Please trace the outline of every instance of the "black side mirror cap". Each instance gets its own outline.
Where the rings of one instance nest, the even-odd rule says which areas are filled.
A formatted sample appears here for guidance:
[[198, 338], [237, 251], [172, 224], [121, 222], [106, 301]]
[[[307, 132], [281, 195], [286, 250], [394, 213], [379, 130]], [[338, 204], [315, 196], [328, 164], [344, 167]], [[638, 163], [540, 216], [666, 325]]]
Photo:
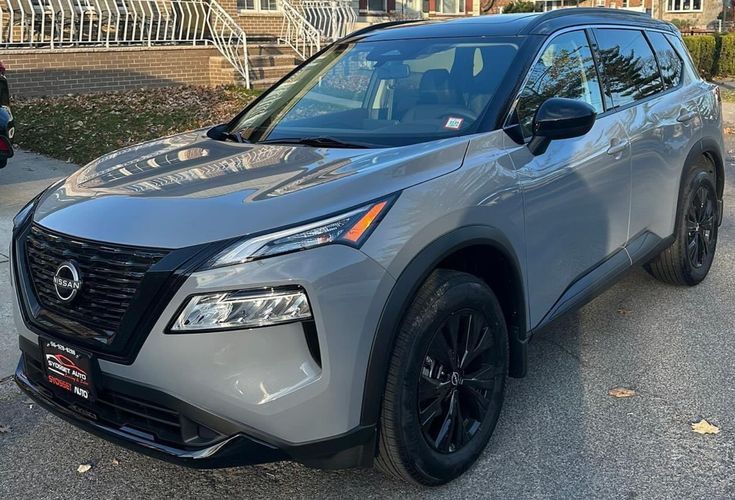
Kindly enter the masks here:
[[584, 102], [572, 99], [562, 98], [551, 98], [542, 103], [536, 113], [533, 121], [532, 128], [534, 134], [528, 146], [532, 154], [537, 155], [543, 154], [552, 140], [567, 139], [585, 135], [593, 127], [596, 117], [596, 111], [592, 106]]

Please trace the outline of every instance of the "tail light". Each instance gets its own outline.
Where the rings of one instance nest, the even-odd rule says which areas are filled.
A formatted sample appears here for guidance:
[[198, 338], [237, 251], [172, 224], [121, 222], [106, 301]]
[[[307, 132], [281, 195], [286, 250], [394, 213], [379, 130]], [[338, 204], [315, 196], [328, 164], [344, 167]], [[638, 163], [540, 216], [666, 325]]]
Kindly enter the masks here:
[[12, 145], [10, 141], [7, 137], [0, 136], [0, 158], [11, 158], [14, 154], [14, 150]]

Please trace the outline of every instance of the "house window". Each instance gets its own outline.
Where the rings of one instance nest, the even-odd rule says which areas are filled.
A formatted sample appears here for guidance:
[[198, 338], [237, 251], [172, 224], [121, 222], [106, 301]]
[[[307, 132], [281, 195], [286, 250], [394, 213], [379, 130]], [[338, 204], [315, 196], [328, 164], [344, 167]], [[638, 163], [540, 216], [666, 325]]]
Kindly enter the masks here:
[[459, 14], [464, 13], [465, 0], [436, 0], [436, 12], [446, 14]]
[[277, 0], [237, 0], [237, 4], [238, 10], [243, 11], [259, 12], [260, 11], [274, 11], [278, 10]]
[[667, 0], [667, 12], [695, 12], [702, 11], [702, 0]]
[[386, 12], [386, 0], [368, 0], [367, 5], [368, 11], [375, 12]]

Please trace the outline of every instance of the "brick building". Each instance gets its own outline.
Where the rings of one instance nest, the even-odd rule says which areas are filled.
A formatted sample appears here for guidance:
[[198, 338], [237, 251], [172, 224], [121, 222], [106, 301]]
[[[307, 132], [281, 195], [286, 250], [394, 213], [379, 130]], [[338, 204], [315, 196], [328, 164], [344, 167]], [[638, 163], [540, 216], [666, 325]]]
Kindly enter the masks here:
[[[299, 40], [285, 39], [283, 29], [294, 24], [287, 9], [298, 7], [305, 13], [309, 5], [321, 4], [321, 18], [335, 4], [330, 0], [116, 0], [112, 2], [105, 0], [33, 0], [46, 3], [46, 10], [9, 10], [13, 3], [0, 4], [0, 57], [9, 71], [15, 95], [49, 95], [73, 92], [88, 92], [180, 84], [209, 85], [245, 83], [257, 88], [268, 87], [293, 68], [294, 64], [313, 53], [318, 44], [305, 48]], [[447, 18], [500, 13], [511, 0], [349, 0], [340, 7], [350, 13], [349, 30], [387, 20], [407, 18]], [[722, 0], [534, 0], [538, 10], [595, 6], [646, 12], [657, 18], [687, 22], [693, 28], [717, 29]], [[333, 31], [319, 31], [322, 45], [335, 38]], [[86, 10], [78, 10], [80, 3], [86, 2]], [[65, 4], [78, 8], [65, 11]]]

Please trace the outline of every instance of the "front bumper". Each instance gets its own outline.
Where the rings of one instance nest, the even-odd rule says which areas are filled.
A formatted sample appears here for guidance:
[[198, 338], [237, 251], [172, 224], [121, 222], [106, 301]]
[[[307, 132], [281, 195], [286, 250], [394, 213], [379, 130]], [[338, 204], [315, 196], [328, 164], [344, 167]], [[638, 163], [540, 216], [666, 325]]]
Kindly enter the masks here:
[[[342, 468], [370, 465], [375, 448], [375, 427], [367, 427], [356, 429], [346, 434], [329, 439], [295, 446], [275, 440], [267, 442], [250, 435], [249, 429], [167, 395], [106, 376], [103, 380], [103, 397], [108, 398], [114, 393], [126, 400], [148, 406], [149, 417], [154, 420], [153, 401], [160, 408], [175, 411], [184, 426], [181, 433], [189, 433], [189, 445], [178, 446], [162, 442], [155, 428], [148, 428], [148, 432], [128, 426], [126, 420], [134, 410], [125, 415], [125, 409], [119, 408], [113, 417], [109, 412], [101, 412], [99, 407], [83, 404], [60, 393], [42, 383], [40, 368], [40, 350], [22, 337], [20, 343], [22, 355], [15, 373], [15, 382], [30, 398], [55, 415], [84, 430], [121, 446], [158, 459], [194, 468], [218, 468], [258, 464], [290, 459], [312, 466], [323, 468]], [[206, 437], [196, 436], [202, 429], [206, 429]]]
[[[193, 462], [198, 467], [254, 463], [291, 458], [306, 464], [326, 468], [369, 465], [374, 454], [374, 425], [366, 429], [360, 422], [365, 374], [377, 322], [394, 281], [377, 263], [358, 250], [342, 245], [334, 245], [235, 266], [194, 273], [184, 280], [147, 331], [139, 330], [142, 346], [130, 363], [116, 362], [100, 354], [93, 359], [101, 390], [113, 393], [105, 403], [108, 410], [120, 407], [115, 398], [122, 397], [127, 402], [143, 394], [143, 401], [134, 401], [137, 411], [115, 419], [107, 418], [95, 404], [85, 409], [48, 389], [40, 362], [39, 337], [56, 338], [53, 331], [39, 331], [27, 325], [19, 299], [13, 308], [24, 356], [19, 367], [18, 382], [25, 391], [54, 412], [95, 433], [164, 459]], [[293, 323], [253, 329], [222, 332], [175, 334], [167, 333], [167, 325], [190, 295], [214, 291], [286, 286], [299, 285], [307, 292], [314, 317], [310, 324]], [[176, 440], [149, 430], [138, 421], [150, 411], [165, 418], [172, 410], [181, 413], [182, 438]], [[38, 359], [36, 378], [30, 376], [29, 360]], [[85, 350], [64, 336], [59, 341]], [[11, 269], [19, 262], [12, 254]], [[316, 339], [316, 353], [308, 338]], [[207, 429], [202, 433], [196, 432], [200, 425]], [[17, 281], [17, 269], [11, 271]]]

